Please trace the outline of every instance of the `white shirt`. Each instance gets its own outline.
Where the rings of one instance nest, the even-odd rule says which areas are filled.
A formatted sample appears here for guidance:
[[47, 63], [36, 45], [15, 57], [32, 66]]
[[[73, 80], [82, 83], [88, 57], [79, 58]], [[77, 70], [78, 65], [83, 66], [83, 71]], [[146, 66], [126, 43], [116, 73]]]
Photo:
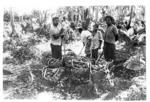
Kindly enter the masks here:
[[57, 27], [53, 26], [53, 23], [50, 27], [50, 32], [51, 40], [51, 44], [56, 45], [61, 45], [62, 44], [62, 40], [60, 36], [58, 39], [54, 39], [52, 35], [56, 35], [59, 34], [59, 33], [61, 29], [62, 28], [60, 24], [59, 23]]
[[62, 25], [65, 30], [69, 28], [70, 24], [68, 21], [64, 21], [63, 20]]
[[99, 40], [103, 40], [103, 36], [101, 32], [99, 31], [93, 36], [92, 36], [91, 49], [95, 49], [99, 48], [100, 44]]
[[81, 41], [85, 43], [87, 42], [87, 37], [91, 37], [92, 36], [91, 32], [90, 32], [87, 30], [83, 30], [81, 34]]
[[131, 28], [127, 31], [127, 35], [130, 37], [133, 36], [134, 32], [134, 30], [135, 29]]

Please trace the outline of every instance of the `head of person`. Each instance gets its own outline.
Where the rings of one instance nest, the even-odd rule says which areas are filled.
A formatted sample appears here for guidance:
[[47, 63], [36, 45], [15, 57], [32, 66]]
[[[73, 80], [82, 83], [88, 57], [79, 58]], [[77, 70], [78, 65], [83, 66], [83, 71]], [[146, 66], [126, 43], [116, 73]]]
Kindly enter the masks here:
[[52, 19], [54, 27], [55, 26], [57, 26], [59, 22], [59, 18], [57, 17], [53, 17]]
[[95, 33], [98, 29], [99, 25], [98, 24], [94, 24], [93, 26], [93, 30]]
[[106, 16], [104, 19], [105, 22], [106, 20], [106, 23], [108, 26], [114, 24], [114, 22], [115, 22], [113, 17], [111, 16]]
[[71, 22], [70, 26], [74, 31], [75, 27], [75, 24], [72, 22]]
[[79, 33], [81, 34], [81, 33], [83, 29], [82, 28], [78, 28]]
[[119, 21], [117, 23], [117, 27], [118, 29], [122, 29], [123, 27], [123, 22]]
[[87, 30], [88, 28], [87, 24], [85, 23], [87, 22], [82, 22], [82, 26], [83, 30]]
[[63, 21], [66, 21], [66, 17], [63, 17]]

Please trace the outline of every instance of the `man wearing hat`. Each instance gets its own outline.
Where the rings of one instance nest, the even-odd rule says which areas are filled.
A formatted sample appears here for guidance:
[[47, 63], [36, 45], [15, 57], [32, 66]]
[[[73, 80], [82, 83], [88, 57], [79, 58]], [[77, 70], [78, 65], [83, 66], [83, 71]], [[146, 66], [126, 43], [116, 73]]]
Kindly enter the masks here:
[[59, 22], [59, 20], [58, 16], [54, 16], [52, 19], [52, 23], [50, 27], [50, 31], [51, 41], [50, 47], [51, 45], [52, 57], [53, 57], [57, 59], [61, 59], [62, 57], [62, 48], [61, 50], [62, 44], [62, 39], [63, 35], [62, 35], [64, 30]]

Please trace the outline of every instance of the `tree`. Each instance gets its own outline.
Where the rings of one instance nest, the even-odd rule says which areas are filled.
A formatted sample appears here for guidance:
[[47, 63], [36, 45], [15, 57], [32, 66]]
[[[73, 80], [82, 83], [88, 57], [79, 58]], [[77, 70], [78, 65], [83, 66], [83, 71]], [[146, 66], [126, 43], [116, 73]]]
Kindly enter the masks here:
[[8, 22], [10, 22], [10, 13], [8, 11], [4, 11], [4, 14], [3, 21]]
[[14, 13], [11, 8], [10, 13], [10, 21], [12, 29], [12, 33], [9, 35], [11, 36], [16, 33], [14, 22]]
[[131, 22], [133, 15], [133, 6], [131, 6], [131, 9], [129, 22], [127, 26], [126, 27], [127, 31], [131, 26]]

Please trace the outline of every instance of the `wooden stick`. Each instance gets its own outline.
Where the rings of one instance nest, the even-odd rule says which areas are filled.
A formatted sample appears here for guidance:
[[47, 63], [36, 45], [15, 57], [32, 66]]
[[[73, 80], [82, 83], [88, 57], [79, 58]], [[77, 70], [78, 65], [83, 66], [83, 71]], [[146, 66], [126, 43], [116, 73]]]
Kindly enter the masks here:
[[102, 56], [104, 52], [102, 50], [102, 52], [98, 57], [96, 61], [97, 64], [98, 61]]
[[79, 54], [78, 55], [79, 57], [82, 52], [85, 46], [83, 46], [82, 49], [81, 49]]

